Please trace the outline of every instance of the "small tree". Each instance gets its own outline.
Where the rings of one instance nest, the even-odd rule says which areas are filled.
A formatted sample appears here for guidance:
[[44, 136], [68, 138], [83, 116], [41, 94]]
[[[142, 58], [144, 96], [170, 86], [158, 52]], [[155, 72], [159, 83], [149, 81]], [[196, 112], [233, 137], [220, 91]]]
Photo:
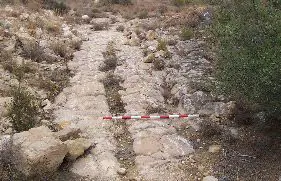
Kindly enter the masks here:
[[12, 101], [8, 106], [8, 116], [11, 120], [12, 121], [13, 129], [17, 132], [25, 131], [35, 126], [36, 122], [36, 117], [38, 116], [39, 110], [36, 100], [37, 99], [26, 90], [20, 86], [12, 89], [11, 93], [12, 95]]
[[219, 87], [223, 92], [241, 100], [247, 101], [252, 105], [256, 105], [259, 111], [264, 111], [268, 116], [281, 117], [281, 63], [280, 59], [281, 55], [281, 4], [279, 0], [256, 1], [233, 0], [223, 4], [215, 18], [214, 29], [214, 36], [218, 39], [219, 55], [219, 59], [217, 63], [217, 78], [219, 82]]

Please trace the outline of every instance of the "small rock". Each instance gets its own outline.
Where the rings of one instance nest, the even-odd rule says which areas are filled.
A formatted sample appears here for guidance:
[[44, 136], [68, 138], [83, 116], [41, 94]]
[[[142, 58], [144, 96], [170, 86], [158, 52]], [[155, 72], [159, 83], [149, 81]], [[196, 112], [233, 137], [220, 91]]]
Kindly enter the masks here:
[[41, 106], [44, 107], [52, 103], [47, 99], [46, 99], [41, 102]]
[[4, 134], [8, 134], [9, 135], [13, 133], [13, 129], [10, 127], [6, 129], [4, 133]]
[[25, 13], [22, 13], [20, 16], [20, 20], [25, 21], [23, 20], [27, 20], [29, 18], [29, 14]]
[[78, 128], [73, 126], [69, 126], [57, 132], [56, 135], [61, 141], [64, 141], [75, 138], [79, 138], [80, 137], [79, 135], [81, 132], [82, 131]]
[[213, 145], [209, 146], [208, 152], [209, 151], [211, 153], [216, 153], [220, 151], [221, 149], [221, 145]]
[[232, 127], [232, 128], [229, 129], [231, 134], [231, 136], [233, 136], [235, 138], [239, 138], [238, 130], [237, 129]]
[[152, 63], [155, 59], [156, 58], [154, 54], [152, 54], [154, 53], [150, 54], [144, 59], [144, 63]]
[[87, 15], [83, 15], [82, 18], [82, 19], [86, 21], [90, 19], [91, 18]]
[[157, 52], [156, 51], [155, 56], [156, 58], [165, 57], [165, 51], [161, 50]]
[[140, 39], [136, 37], [134, 37], [128, 40], [128, 45], [133, 46], [139, 46], [140, 44]]
[[91, 145], [90, 141], [87, 139], [83, 138], [79, 138], [74, 140], [69, 140], [64, 142], [67, 146], [68, 152], [66, 156], [67, 159], [70, 160], [75, 160], [80, 156], [84, 154], [84, 151], [88, 149]]
[[2, 36], [0, 36], [0, 41], [3, 41], [4, 39], [4, 37]]
[[147, 40], [151, 41], [156, 39], [157, 37], [157, 33], [154, 31], [150, 30], [148, 31], [146, 36]]
[[152, 52], [155, 52], [157, 50], [156, 46], [148, 46], [148, 48], [147, 49]]
[[118, 174], [123, 175], [125, 175], [127, 172], [125, 168], [121, 168], [117, 170]]
[[208, 176], [204, 177], [202, 181], [218, 181], [218, 179], [213, 176]]

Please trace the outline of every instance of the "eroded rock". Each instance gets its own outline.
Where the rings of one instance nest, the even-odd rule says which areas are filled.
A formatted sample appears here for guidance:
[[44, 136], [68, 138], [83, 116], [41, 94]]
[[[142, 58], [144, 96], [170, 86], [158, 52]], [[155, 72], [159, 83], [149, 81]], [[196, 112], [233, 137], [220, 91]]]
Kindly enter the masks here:
[[65, 144], [60, 141], [59, 139], [55, 138], [54, 133], [45, 126], [40, 126], [42, 127], [33, 128], [28, 131], [23, 132], [14, 134], [12, 138], [12, 150], [14, 158], [13, 159], [14, 165], [17, 167], [15, 168], [24, 174], [24, 175], [29, 176], [35, 175], [39, 173], [53, 172], [59, 167], [63, 160], [67, 152], [67, 148]]

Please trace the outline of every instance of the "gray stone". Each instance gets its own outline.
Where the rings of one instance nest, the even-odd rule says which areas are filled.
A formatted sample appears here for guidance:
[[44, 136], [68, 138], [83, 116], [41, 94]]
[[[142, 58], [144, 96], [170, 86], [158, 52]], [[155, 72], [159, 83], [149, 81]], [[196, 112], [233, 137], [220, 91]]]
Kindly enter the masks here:
[[82, 15], [82, 17], [81, 18], [86, 21], [90, 19], [91, 18], [87, 15]]
[[163, 146], [162, 151], [162, 152], [166, 153], [170, 155], [170, 157], [174, 157], [176, 158], [187, 155], [194, 152], [194, 151], [193, 147], [189, 141], [178, 135], [175, 134], [171, 135], [164, 135], [161, 139], [160, 141]]
[[124, 168], [120, 168], [120, 170], [119, 168], [117, 172], [119, 173], [117, 174], [124, 175], [127, 173], [127, 170]]
[[72, 125], [71, 125], [69, 126], [68, 126], [61, 130], [55, 133], [55, 134], [61, 141], [65, 141], [71, 139], [75, 139], [80, 137], [81, 131], [79, 128]]
[[41, 127], [33, 128], [28, 131], [23, 132], [14, 134], [12, 138], [13, 139], [12, 146], [12, 150], [14, 157], [13, 161], [15, 165], [17, 170], [18, 170], [27, 176], [35, 175], [39, 173], [51, 172], [56, 171], [62, 162], [67, 152], [67, 148], [65, 144], [63, 144], [60, 140], [55, 138], [52, 131], [46, 127], [42, 126]]

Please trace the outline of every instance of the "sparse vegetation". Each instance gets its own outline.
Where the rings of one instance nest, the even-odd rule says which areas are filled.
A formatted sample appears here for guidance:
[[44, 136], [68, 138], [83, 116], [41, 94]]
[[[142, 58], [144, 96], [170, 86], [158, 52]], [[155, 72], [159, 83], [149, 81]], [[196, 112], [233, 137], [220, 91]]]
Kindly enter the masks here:
[[178, 7], [181, 7], [185, 5], [191, 1], [189, 0], [172, 0], [172, 4], [173, 4]]
[[165, 67], [165, 63], [163, 59], [157, 58], [153, 60], [155, 61], [151, 62], [153, 63], [153, 69], [157, 71], [160, 71], [164, 69]]
[[103, 5], [113, 4], [117, 4], [126, 5], [132, 4], [132, 1], [130, 0], [105, 0], [101, 2]]
[[45, 29], [50, 33], [59, 34], [61, 31], [61, 29], [59, 25], [53, 22], [46, 22]]
[[95, 31], [100, 31], [108, 29], [109, 25], [108, 23], [93, 23], [92, 25], [92, 29]]
[[164, 107], [160, 106], [154, 107], [152, 105], [148, 105], [146, 108], [146, 114], [150, 115], [151, 114], [157, 113], [158, 114], [163, 114], [167, 112], [167, 111]]
[[28, 130], [36, 125], [37, 121], [36, 122], [37, 115], [38, 117], [39, 109], [38, 104], [35, 97], [31, 94], [24, 88], [20, 86], [19, 87], [15, 87], [11, 90], [11, 94], [13, 99], [11, 103], [8, 106], [8, 115], [7, 115], [11, 120], [13, 127], [13, 129], [17, 132], [25, 131]]
[[158, 42], [157, 49], [158, 51], [162, 50], [166, 52], [167, 50], [168, 52], [167, 45], [166, 41], [159, 39]]
[[120, 32], [124, 32], [125, 28], [123, 25], [120, 25], [115, 29]]
[[41, 62], [45, 60], [46, 58], [43, 48], [41, 47], [40, 46], [37, 42], [31, 41], [26, 44], [23, 44], [22, 47], [22, 56], [25, 58], [30, 59], [37, 62]]
[[191, 29], [187, 28], [183, 28], [181, 31], [181, 32], [180, 36], [182, 40], [187, 41], [185, 40], [190, 40], [193, 36], [193, 31]]
[[148, 17], [148, 11], [147, 10], [143, 10], [139, 12], [138, 17], [138, 18], [143, 19], [149, 18]]
[[57, 13], [58, 15], [62, 15], [68, 12], [69, 11], [69, 7], [62, 1], [58, 0], [60, 1], [56, 0], [43, 0], [43, 7], [47, 9], [50, 9]]
[[71, 48], [78, 51], [80, 50], [82, 44], [82, 40], [71, 40], [70, 45]]
[[69, 53], [66, 43], [58, 41], [56, 42], [54, 42], [51, 46], [52, 50], [54, 51], [56, 55], [58, 55], [63, 58], [67, 58], [69, 56], [68, 51]]

